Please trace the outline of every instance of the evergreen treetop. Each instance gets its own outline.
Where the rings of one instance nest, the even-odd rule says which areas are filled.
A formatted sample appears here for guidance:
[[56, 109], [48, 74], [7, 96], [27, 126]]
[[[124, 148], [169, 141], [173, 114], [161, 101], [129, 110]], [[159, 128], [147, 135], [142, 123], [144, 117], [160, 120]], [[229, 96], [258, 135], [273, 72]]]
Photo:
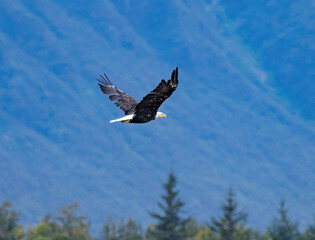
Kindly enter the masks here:
[[213, 231], [218, 233], [221, 237], [224, 240], [231, 240], [235, 239], [236, 233], [240, 234], [241, 231], [243, 231], [244, 226], [247, 220], [247, 218], [248, 214], [246, 212], [242, 211], [237, 211], [237, 203], [235, 200], [234, 193], [231, 187], [228, 192], [228, 196], [227, 197], [226, 202], [223, 203], [221, 208], [223, 212], [223, 216], [218, 219], [212, 218], [212, 220], [209, 226]]
[[269, 228], [270, 235], [273, 240], [294, 240], [298, 239], [299, 235], [298, 227], [298, 223], [293, 222], [289, 219], [287, 214], [287, 210], [285, 207], [285, 201], [281, 200], [280, 204], [279, 213], [279, 218], [275, 217], [270, 227]]
[[162, 195], [163, 202], [158, 202], [159, 207], [163, 213], [161, 214], [150, 212], [151, 217], [157, 220], [158, 222], [155, 226], [148, 231], [147, 236], [148, 239], [163, 240], [179, 240], [184, 239], [185, 231], [185, 226], [189, 219], [184, 219], [179, 216], [181, 210], [185, 203], [178, 197], [179, 191], [175, 190], [176, 186], [176, 179], [173, 173], [171, 172], [168, 177], [168, 180], [163, 186], [165, 193], [166, 194]]

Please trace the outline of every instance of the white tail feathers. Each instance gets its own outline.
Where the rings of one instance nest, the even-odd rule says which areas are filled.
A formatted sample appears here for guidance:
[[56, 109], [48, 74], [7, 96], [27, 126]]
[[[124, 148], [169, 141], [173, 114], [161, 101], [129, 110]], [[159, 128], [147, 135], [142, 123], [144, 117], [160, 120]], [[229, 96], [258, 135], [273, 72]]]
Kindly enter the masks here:
[[127, 115], [121, 118], [115, 119], [110, 121], [110, 123], [122, 121], [131, 120], [133, 118], [134, 114], [129, 114], [131, 115]]

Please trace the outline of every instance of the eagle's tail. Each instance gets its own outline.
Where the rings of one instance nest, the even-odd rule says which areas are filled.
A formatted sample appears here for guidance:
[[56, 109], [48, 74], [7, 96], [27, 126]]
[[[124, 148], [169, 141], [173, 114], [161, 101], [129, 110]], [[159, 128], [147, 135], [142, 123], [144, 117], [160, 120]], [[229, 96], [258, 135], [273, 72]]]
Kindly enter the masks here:
[[110, 121], [110, 123], [117, 122], [122, 121], [120, 122], [126, 121], [127, 123], [127, 121], [132, 119], [134, 115], [135, 114], [129, 114], [131, 115], [127, 115], [121, 118], [115, 119]]

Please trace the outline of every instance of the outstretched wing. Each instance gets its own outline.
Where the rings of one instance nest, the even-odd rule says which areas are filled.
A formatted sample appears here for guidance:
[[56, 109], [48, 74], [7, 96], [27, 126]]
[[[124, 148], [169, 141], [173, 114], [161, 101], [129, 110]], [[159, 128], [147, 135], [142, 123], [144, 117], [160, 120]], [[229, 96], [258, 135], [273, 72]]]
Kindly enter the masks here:
[[138, 103], [133, 97], [125, 93], [112, 84], [108, 78], [104, 72], [104, 76], [100, 75], [100, 78], [97, 78], [101, 91], [105, 94], [111, 95], [108, 98], [112, 101], [116, 101], [115, 104], [117, 106], [125, 112], [125, 115], [133, 114], [135, 112], [135, 108]]
[[158, 109], [163, 102], [172, 95], [172, 94], [176, 89], [178, 85], [178, 69], [176, 66], [176, 69], [172, 72], [171, 79], [167, 81], [167, 82], [163, 79], [157, 87], [142, 99], [142, 101], [136, 106], [135, 111], [135, 115], [139, 115], [143, 114], [147, 116], [147, 117], [151, 116], [155, 116]]

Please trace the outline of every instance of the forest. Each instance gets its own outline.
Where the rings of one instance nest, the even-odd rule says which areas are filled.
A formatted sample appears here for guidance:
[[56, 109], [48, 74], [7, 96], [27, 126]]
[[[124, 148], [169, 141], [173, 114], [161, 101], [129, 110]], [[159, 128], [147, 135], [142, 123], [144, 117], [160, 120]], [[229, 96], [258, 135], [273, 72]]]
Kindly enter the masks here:
[[145, 229], [131, 217], [115, 220], [109, 217], [103, 225], [101, 232], [96, 237], [91, 235], [90, 228], [91, 224], [86, 216], [80, 216], [77, 212], [79, 206], [78, 202], [68, 205], [66, 205], [53, 216], [49, 213], [35, 226], [22, 226], [19, 222], [21, 214], [13, 209], [10, 202], [3, 202], [0, 208], [0, 240], [255, 240], [315, 240], [315, 216], [313, 222], [306, 229], [300, 230], [297, 222], [292, 221], [288, 215], [288, 210], [285, 205], [285, 199], [280, 200], [278, 211], [274, 213], [274, 217], [272, 221], [266, 229], [262, 231], [248, 227], [247, 222], [248, 212], [240, 210], [232, 188], [229, 189], [226, 197], [221, 206], [221, 216], [217, 218], [209, 218], [209, 221], [202, 224], [198, 224], [194, 217], [182, 217], [182, 213], [185, 203], [180, 199], [179, 192], [176, 186], [176, 178], [172, 171], [163, 185], [164, 192], [157, 204], [160, 209], [160, 213], [152, 212], [148, 212], [152, 218], [152, 223]]

